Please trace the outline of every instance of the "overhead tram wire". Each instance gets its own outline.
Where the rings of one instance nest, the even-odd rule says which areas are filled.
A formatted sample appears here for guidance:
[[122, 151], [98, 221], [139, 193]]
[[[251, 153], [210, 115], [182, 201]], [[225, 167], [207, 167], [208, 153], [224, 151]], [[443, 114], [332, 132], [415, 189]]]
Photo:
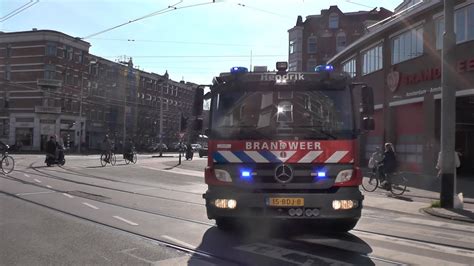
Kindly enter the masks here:
[[154, 40], [134, 39], [130, 39], [108, 38], [89, 38], [92, 40], [114, 41], [133, 42], [140, 42], [161, 43], [177, 44], [192, 45], [202, 45], [217, 46], [221, 46], [248, 47], [252, 47], [252, 45], [248, 44], [225, 43], [219, 43], [201, 42], [179, 41], [170, 41]]
[[32, 0], [29, 1], [29, 2], [22, 5], [23, 6], [18, 7], [15, 9], [11, 11], [5, 15], [1, 17], [0, 16], [0, 20], [2, 20], [7, 17], [19, 10], [30, 4], [32, 4], [30, 3], [34, 1]]
[[1, 18], [0, 17], [0, 22], [3, 22], [15, 16], [33, 6], [40, 2], [38, 1], [40, 0], [35, 0], [34, 2], [31, 0], [30, 1], [30, 2], [15, 10], [11, 12], [5, 16]]
[[[248, 55], [133, 55], [129, 57], [136, 58], [247, 58], [250, 56]], [[284, 56], [288, 56], [285, 54], [269, 54], [267, 55], [253, 55], [253, 57], [269, 57]], [[103, 56], [101, 57], [108, 58], [116, 58], [119, 56]]]
[[273, 12], [267, 10], [254, 7], [241, 3], [237, 3], [238, 6], [250, 9], [264, 13], [272, 15], [277, 16], [288, 19], [294, 20], [294, 18], [292, 17], [277, 13]]
[[184, 0], [180, 0], [178, 3], [171, 5], [166, 8], [159, 10], [138, 18], [129, 21], [115, 26], [81, 38], [79, 38], [83, 40], [85, 39], [89, 39], [92, 37], [105, 33], [132, 23], [151, 17], [178, 10], [188, 8], [199, 6], [207, 5], [216, 3], [216, 1], [194, 4], [193, 4], [181, 7], [177, 7], [177, 5], [181, 4]]
[[369, 8], [373, 9], [377, 8], [375, 7], [366, 5], [352, 0], [345, 0], [346, 2], [356, 5]]

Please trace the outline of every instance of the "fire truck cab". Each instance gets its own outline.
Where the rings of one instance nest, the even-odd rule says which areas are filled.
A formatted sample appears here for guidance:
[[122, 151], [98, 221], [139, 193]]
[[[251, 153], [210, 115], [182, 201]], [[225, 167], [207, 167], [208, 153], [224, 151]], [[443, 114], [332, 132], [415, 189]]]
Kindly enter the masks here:
[[277, 72], [250, 72], [244, 67], [235, 67], [215, 78], [205, 98], [210, 99], [209, 128], [205, 134], [209, 136], [208, 147], [208, 164], [205, 170], [205, 179], [208, 189], [204, 195], [208, 218], [215, 219], [218, 227], [222, 229], [230, 229], [237, 221], [262, 218], [290, 221], [302, 220], [317, 223], [325, 223], [338, 232], [352, 230], [360, 217], [363, 197], [359, 189], [362, 177], [358, 165], [356, 139], [360, 133], [374, 128], [373, 117], [373, 94], [371, 88], [364, 86], [360, 92], [361, 104], [354, 104], [355, 98], [354, 85], [346, 73], [335, 72], [332, 66], [318, 66], [314, 72], [287, 72], [287, 62], [277, 62]]

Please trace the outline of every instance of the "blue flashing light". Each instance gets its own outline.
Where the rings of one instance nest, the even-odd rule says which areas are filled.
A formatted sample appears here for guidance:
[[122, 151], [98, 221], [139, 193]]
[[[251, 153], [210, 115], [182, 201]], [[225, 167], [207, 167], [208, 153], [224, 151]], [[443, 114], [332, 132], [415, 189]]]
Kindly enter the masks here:
[[241, 171], [240, 169], [240, 178], [245, 181], [251, 181], [253, 180], [252, 173], [250, 170], [246, 169], [242, 169]]
[[318, 177], [322, 178], [326, 177], [326, 172], [318, 171], [317, 174]]
[[230, 73], [234, 74], [241, 73], [247, 73], [248, 71], [249, 70], [245, 67], [233, 67], [230, 69]]
[[330, 72], [334, 71], [334, 67], [331, 65], [319, 65], [315, 67], [315, 72]]

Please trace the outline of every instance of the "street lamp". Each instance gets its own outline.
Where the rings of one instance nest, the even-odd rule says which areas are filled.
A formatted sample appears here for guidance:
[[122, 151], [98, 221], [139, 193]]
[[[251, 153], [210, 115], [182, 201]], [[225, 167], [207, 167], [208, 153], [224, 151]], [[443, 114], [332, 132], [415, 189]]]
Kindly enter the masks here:
[[[159, 128], [160, 126], [159, 133], [160, 153], [160, 158], [163, 154], [163, 111], [163, 83], [160, 87], [160, 117]], [[164, 85], [167, 86], [168, 86], [168, 80], [169, 76], [167, 70], [164, 75]]]

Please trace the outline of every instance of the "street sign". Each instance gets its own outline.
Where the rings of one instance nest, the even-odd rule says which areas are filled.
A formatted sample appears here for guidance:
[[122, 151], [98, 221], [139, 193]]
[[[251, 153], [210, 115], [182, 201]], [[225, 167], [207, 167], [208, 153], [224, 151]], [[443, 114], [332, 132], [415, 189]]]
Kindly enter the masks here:
[[179, 137], [182, 139], [184, 137], [185, 133], [179, 133]]

